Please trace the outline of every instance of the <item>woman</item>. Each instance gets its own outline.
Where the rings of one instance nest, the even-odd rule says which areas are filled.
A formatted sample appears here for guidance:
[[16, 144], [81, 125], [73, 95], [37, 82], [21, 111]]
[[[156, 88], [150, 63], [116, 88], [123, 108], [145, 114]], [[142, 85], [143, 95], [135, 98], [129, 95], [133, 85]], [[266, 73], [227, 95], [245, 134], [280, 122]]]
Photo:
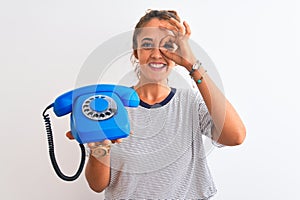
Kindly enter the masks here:
[[[132, 130], [134, 134], [122, 141], [118, 140], [111, 142], [120, 144], [110, 146], [110, 141], [101, 142], [102, 147], [106, 148], [107, 152], [104, 156], [97, 153], [97, 145], [89, 144], [91, 154], [86, 169], [86, 178], [92, 190], [99, 192], [105, 191], [105, 199], [208, 199], [217, 192], [207, 165], [203, 146], [202, 135], [210, 137], [215, 143], [228, 146], [240, 145], [245, 137], [245, 128], [236, 111], [215, 85], [204, 68], [194, 55], [188, 43], [191, 30], [187, 22], [181, 23], [180, 19], [175, 11], [158, 10], [151, 10], [142, 17], [135, 28], [133, 39], [133, 56], [138, 65], [137, 69], [139, 81], [134, 87], [141, 100], [141, 105], [137, 108], [128, 109]], [[168, 87], [168, 76], [175, 65], [179, 65], [187, 69], [197, 85], [199, 92], [195, 93], [192, 89], [177, 89]]]

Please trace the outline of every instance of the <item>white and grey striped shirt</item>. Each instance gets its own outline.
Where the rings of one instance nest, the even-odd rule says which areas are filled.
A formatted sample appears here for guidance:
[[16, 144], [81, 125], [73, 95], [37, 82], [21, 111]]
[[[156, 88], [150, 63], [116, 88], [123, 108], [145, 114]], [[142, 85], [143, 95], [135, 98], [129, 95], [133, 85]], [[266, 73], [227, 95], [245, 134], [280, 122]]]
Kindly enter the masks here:
[[186, 89], [172, 89], [170, 95], [162, 102], [153, 106], [148, 105], [142, 101], [138, 108], [128, 108], [131, 125], [132, 135], [125, 139], [121, 144], [113, 145], [111, 152], [111, 174], [110, 183], [105, 192], [105, 199], [208, 199], [216, 193], [216, 189], [214, 184], [207, 164], [203, 135], [211, 137], [211, 131], [213, 124], [205, 104], [199, 92]]

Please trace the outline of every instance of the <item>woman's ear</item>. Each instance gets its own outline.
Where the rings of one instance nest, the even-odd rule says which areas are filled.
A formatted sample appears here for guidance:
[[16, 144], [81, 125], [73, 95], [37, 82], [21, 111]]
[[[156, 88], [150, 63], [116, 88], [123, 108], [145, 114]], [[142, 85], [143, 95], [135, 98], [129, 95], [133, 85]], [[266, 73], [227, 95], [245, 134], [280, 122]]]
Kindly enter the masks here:
[[133, 55], [134, 55], [137, 60], [138, 58], [137, 50], [133, 50]]

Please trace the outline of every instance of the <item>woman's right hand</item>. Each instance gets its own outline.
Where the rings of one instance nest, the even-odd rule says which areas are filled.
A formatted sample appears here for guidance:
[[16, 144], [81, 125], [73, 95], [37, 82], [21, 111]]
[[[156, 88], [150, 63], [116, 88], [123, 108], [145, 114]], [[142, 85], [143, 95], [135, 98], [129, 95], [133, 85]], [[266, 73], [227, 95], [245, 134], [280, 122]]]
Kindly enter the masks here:
[[[89, 148], [92, 156], [93, 156], [98, 159], [105, 156], [109, 155], [110, 151], [111, 145], [112, 144], [116, 143], [119, 144], [122, 142], [122, 139], [117, 139], [115, 140], [106, 140], [98, 142], [95, 142], [87, 143], [87, 145]], [[66, 137], [70, 139], [70, 140], [74, 140], [75, 139], [72, 134], [71, 131], [69, 131], [66, 133]]]
[[[69, 131], [66, 133], [66, 137], [71, 140], [74, 140], [75, 139], [72, 134], [71, 131]], [[122, 142], [122, 139], [118, 139], [114, 140], [111, 140], [111, 143], [115, 144], [113, 143], [118, 143], [118, 144]], [[130, 134], [132, 134], [131, 132]]]
[[99, 159], [100, 159], [109, 155], [110, 153], [111, 146], [112, 142], [111, 140], [105, 140], [100, 142], [96, 142], [88, 143], [87, 146], [89, 147], [91, 155], [96, 158]]

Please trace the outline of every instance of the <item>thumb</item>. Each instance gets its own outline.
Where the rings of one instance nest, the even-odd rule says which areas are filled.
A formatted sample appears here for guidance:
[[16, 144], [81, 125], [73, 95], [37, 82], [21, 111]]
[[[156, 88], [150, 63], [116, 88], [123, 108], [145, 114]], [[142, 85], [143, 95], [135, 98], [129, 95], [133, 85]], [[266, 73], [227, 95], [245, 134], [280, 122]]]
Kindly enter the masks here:
[[167, 50], [168, 49], [162, 48], [159, 49], [163, 56], [165, 56], [165, 57], [174, 61], [176, 61], [173, 59], [176, 59], [176, 54], [172, 52]]
[[161, 48], [160, 51], [163, 55], [165, 57], [168, 59], [172, 60], [173, 61], [178, 65], [182, 66], [186, 66], [190, 65], [190, 62], [184, 57], [177, 52], [172, 52], [167, 50], [163, 48]]
[[173, 61], [177, 64], [180, 65], [184, 64], [182, 62], [185, 60], [177, 53], [179, 52], [174, 51], [176, 52], [172, 52], [164, 48], [160, 48], [160, 51], [164, 57]]
[[72, 134], [71, 131], [69, 131], [66, 133], [66, 137], [70, 139], [71, 140], [75, 139]]

